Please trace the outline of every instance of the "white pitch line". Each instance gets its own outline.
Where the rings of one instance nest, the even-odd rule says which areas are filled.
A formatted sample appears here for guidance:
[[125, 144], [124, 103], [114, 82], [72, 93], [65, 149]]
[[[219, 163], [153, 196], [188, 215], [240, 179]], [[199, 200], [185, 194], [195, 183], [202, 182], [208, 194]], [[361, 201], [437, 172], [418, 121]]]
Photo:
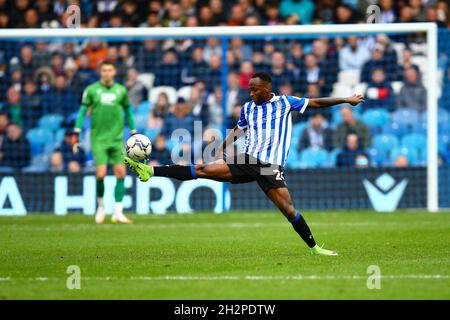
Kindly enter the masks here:
[[[177, 229], [190, 228], [201, 229], [205, 228], [209, 229], [218, 227], [225, 228], [249, 228], [272, 227], [284, 228], [288, 224], [281, 222], [271, 222], [267, 223], [261, 222], [258, 223], [252, 222], [247, 223], [243, 222], [237, 223], [219, 222], [215, 223], [191, 223], [161, 224], [156, 222], [153, 224], [137, 224], [130, 226], [133, 230], [172, 229]], [[42, 227], [18, 225], [0, 226], [0, 230], [9, 231], [69, 231], [92, 230], [93, 226], [92, 224], [54, 224], [56, 225]], [[400, 223], [385, 222], [379, 221], [381, 222], [341, 222], [337, 223], [317, 222], [308, 223], [313, 227], [340, 227], [370, 227], [375, 226], [394, 227], [397, 225], [404, 225]], [[99, 227], [99, 230], [112, 229], [118, 227], [114, 225], [104, 225]], [[425, 222], [420, 224], [423, 225]]]
[[[247, 275], [243, 276], [235, 275], [209, 276], [185, 276], [181, 275], [177, 276], [167, 275], [165, 276], [143, 276], [121, 277], [81, 277], [81, 281], [125, 281], [129, 280], [136, 281], [237, 281], [241, 280], [250, 281], [288, 281], [293, 280], [297, 281], [308, 280], [366, 280], [368, 276], [366, 275], [301, 275], [281, 276]], [[407, 279], [430, 280], [443, 280], [450, 279], [450, 275], [428, 274], [405, 274], [403, 275], [381, 275], [379, 279], [388, 279], [392, 280]], [[0, 282], [17, 281], [62, 281], [66, 278], [53, 278], [45, 277], [23, 278], [0, 277]]]

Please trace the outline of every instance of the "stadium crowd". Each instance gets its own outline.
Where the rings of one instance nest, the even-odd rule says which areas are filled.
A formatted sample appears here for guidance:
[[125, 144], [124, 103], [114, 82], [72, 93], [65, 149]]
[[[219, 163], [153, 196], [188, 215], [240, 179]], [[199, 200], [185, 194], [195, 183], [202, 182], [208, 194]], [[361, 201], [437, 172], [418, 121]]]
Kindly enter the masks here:
[[[239, 118], [241, 106], [248, 100], [247, 85], [254, 71], [268, 71], [272, 76], [276, 93], [311, 97], [343, 95], [358, 91], [365, 94], [366, 102], [355, 110], [346, 106], [317, 112], [307, 110], [306, 114], [294, 118], [292, 149], [288, 164], [292, 168], [325, 166], [360, 167], [391, 165], [400, 167], [426, 164], [426, 91], [423, 78], [426, 65], [423, 34], [378, 36], [298, 39], [259, 38], [253, 39], [231, 38], [225, 52], [219, 38], [164, 40], [149, 39], [128, 41], [26, 41], [16, 40], [0, 41], [0, 167], [4, 170], [42, 170], [79, 172], [90, 162], [88, 134], [84, 136], [85, 153], [71, 154], [69, 137], [84, 88], [98, 79], [97, 66], [105, 59], [114, 62], [117, 69], [117, 80], [127, 86], [139, 130], [154, 140], [153, 161], [163, 164], [170, 162], [171, 134], [176, 128], [183, 128], [194, 134], [194, 120], [202, 121], [204, 129], [234, 126]], [[299, 24], [336, 24], [365, 22], [365, 10], [372, 1], [248, 0], [112, 1], [69, 1], [81, 6], [81, 27], [143, 27], [226, 26]], [[30, 0], [0, 1], [0, 28], [58, 28], [66, 26], [68, 1]], [[441, 28], [449, 28], [450, 15], [447, 1], [403, 1], [379, 0], [382, 23], [433, 21]], [[439, 59], [442, 76], [440, 113], [440, 162], [449, 162], [450, 120], [450, 66], [444, 53]], [[222, 75], [224, 65], [227, 71], [225, 84]], [[441, 34], [450, 38], [450, 30]], [[205, 142], [210, 137], [205, 129]]]

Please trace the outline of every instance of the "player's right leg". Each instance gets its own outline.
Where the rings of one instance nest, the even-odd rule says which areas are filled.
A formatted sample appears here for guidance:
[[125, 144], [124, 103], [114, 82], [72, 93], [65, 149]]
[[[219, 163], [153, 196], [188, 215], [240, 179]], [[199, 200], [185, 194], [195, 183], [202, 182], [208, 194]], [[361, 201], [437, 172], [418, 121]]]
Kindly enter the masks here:
[[107, 167], [106, 163], [101, 165], [97, 165], [96, 168], [96, 182], [97, 204], [97, 208], [95, 217], [95, 221], [98, 225], [99, 224], [103, 223], [105, 219], [105, 213], [103, 201], [104, 191], [104, 179], [106, 175], [107, 171]]
[[145, 182], [154, 176], [159, 176], [173, 178], [179, 180], [191, 180], [199, 178], [204, 178], [213, 180], [226, 182], [232, 180], [232, 174], [228, 165], [222, 160], [217, 161], [209, 164], [187, 165], [177, 165], [155, 166], [150, 166], [133, 160], [125, 156], [125, 162], [131, 169], [135, 171], [141, 181]]
[[[333, 256], [338, 254], [334, 251], [327, 250], [317, 245], [311, 232], [305, 220], [299, 211], [296, 210], [293, 204], [292, 199], [287, 187], [282, 187], [280, 188], [272, 188], [265, 190], [266, 194], [279, 209], [292, 225], [294, 229], [298, 234], [310, 248], [312, 254], [327, 255]], [[264, 186], [260, 181], [260, 186]]]

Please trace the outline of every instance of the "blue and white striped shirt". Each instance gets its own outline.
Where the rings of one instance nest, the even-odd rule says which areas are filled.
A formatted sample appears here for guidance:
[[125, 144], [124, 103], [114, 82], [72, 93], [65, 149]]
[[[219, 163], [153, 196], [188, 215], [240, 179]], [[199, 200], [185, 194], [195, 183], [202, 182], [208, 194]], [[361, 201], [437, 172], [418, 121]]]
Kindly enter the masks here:
[[239, 129], [247, 129], [245, 143], [242, 152], [246, 153], [256, 158], [265, 163], [274, 164], [284, 167], [288, 156], [291, 137], [292, 125], [292, 120], [291, 111], [295, 111], [304, 112], [308, 104], [309, 100], [305, 98], [284, 95], [280, 96], [273, 94], [272, 98], [261, 105], [257, 105], [252, 101], [245, 103], [241, 110], [241, 115], [237, 125]]

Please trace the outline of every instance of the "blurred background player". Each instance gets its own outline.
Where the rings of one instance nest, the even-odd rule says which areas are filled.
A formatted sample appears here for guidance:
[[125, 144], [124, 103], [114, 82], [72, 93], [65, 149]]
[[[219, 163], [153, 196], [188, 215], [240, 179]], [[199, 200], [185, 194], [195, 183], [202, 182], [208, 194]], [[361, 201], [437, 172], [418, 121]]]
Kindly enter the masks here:
[[105, 213], [103, 200], [104, 190], [104, 179], [107, 173], [107, 165], [111, 164], [113, 168], [113, 172], [117, 179], [115, 189], [115, 206], [113, 215], [111, 219], [113, 223], [132, 223], [123, 213], [123, 206], [122, 202], [125, 192], [124, 181], [126, 170], [123, 160], [123, 143], [124, 113], [132, 135], [136, 133], [135, 123], [130, 106], [128, 95], [126, 87], [114, 81], [116, 70], [115, 66], [111, 62], [105, 61], [100, 64], [100, 80], [88, 86], [83, 93], [81, 107], [78, 113], [74, 131], [73, 142], [73, 153], [78, 152], [79, 144], [79, 137], [85, 117], [89, 107], [91, 116], [91, 134], [90, 136], [93, 156], [96, 167], [96, 173], [97, 181], [96, 185], [97, 199], [97, 209], [95, 219], [96, 223], [103, 223], [105, 219]]

